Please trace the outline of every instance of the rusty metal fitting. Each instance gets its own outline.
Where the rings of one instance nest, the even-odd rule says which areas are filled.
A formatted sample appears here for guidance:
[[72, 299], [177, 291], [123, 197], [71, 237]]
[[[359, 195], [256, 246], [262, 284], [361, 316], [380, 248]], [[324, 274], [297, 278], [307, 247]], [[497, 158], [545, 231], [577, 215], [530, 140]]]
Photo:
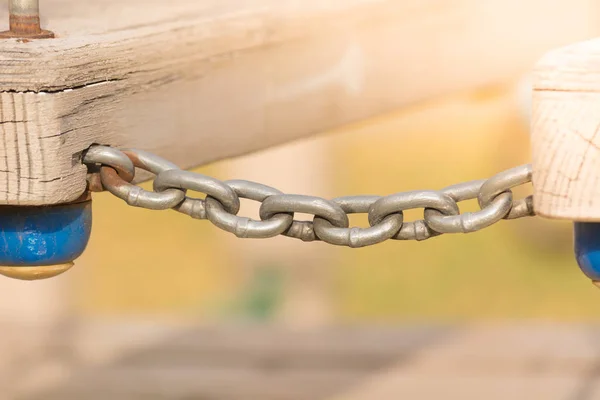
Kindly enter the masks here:
[[100, 176], [100, 171], [102, 166], [110, 166], [104, 168], [110, 168], [114, 169], [120, 178], [126, 182], [131, 182], [135, 176], [135, 167], [129, 155], [115, 148], [97, 145], [93, 145], [83, 153], [82, 157], [88, 168], [88, 190], [95, 192], [100, 192], [105, 190], [102, 184]]
[[10, 31], [0, 32], [0, 38], [42, 39], [47, 38], [52, 38], [55, 36], [53, 32], [41, 29], [39, 14], [39, 0], [9, 0], [9, 21]]

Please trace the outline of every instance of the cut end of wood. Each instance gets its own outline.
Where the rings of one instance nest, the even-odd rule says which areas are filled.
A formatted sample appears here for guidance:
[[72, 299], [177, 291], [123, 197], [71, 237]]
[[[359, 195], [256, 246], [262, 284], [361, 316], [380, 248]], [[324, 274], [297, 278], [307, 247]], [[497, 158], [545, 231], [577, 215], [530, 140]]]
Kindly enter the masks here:
[[535, 208], [539, 215], [549, 218], [600, 222], [600, 38], [549, 52], [538, 64], [535, 71], [532, 119], [532, 153]]
[[539, 91], [579, 91], [583, 92], [600, 91], [600, 69], [600, 38], [577, 43], [564, 47], [553, 50], [545, 54], [537, 63], [535, 69], [534, 90]]

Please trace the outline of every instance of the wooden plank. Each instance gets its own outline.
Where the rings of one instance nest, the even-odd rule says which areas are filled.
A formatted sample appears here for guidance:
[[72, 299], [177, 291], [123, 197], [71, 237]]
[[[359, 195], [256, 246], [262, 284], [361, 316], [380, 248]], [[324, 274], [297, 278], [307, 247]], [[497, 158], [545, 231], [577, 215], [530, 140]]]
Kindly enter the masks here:
[[[241, 326], [237, 327], [196, 327], [173, 334], [142, 348], [128, 340], [137, 347], [124, 352], [105, 365], [81, 365], [67, 377], [65, 384], [37, 389], [37, 393], [47, 399], [110, 398], [125, 399], [142, 397], [151, 395], [156, 398], [283, 399], [293, 400], [325, 398], [348, 388], [400, 359], [409, 360], [429, 345], [445, 339], [451, 329], [421, 326], [407, 327], [403, 329], [361, 328], [295, 330], [281, 327]], [[137, 334], [132, 330], [94, 331], [90, 345], [113, 339], [122, 340]], [[57, 338], [59, 345], [53, 348], [55, 354], [72, 351], [72, 344]], [[153, 330], [146, 328], [145, 335]]]
[[535, 72], [535, 79], [532, 136], [535, 210], [541, 215], [553, 218], [590, 221], [600, 221], [600, 39], [595, 39], [551, 52], [540, 61]]
[[572, 324], [550, 324], [525, 322], [515, 326], [500, 324], [472, 326], [463, 332], [426, 349], [409, 366], [399, 363], [360, 383], [335, 399], [348, 400], [389, 399], [393, 398], [473, 400], [478, 399], [582, 399], [598, 398], [600, 380], [598, 374], [598, 348], [594, 344], [598, 336], [597, 327]]
[[57, 33], [58, 39], [28, 42], [9, 40], [0, 42], [0, 118], [3, 140], [0, 144], [0, 204], [50, 204], [74, 200], [84, 191], [86, 170], [79, 162], [80, 153], [92, 143], [144, 148], [168, 157], [185, 168], [267, 147], [390, 110], [415, 101], [450, 91], [493, 83], [524, 72], [539, 55], [553, 47], [590, 36], [597, 28], [591, 15], [598, 15], [598, 6], [591, 0], [556, 1], [534, 0], [524, 3], [519, 0], [426, 0], [304, 0], [221, 0], [168, 2], [153, 0], [86, 2], [70, 0], [45, 0], [42, 4], [42, 24]]
[[[141, 325], [133, 330], [130, 322], [112, 330], [98, 325], [85, 327], [88, 346], [96, 351], [99, 345], [106, 347], [107, 342], [128, 343], [131, 348], [113, 352], [114, 357], [99, 365], [87, 361], [83, 347], [72, 348], [73, 343], [57, 337], [60, 346], [51, 349], [53, 354], [78, 354], [77, 363], [61, 366], [66, 372], [62, 381], [30, 391], [28, 396], [15, 396], [28, 399], [125, 399], [151, 397], [157, 399], [189, 398], [289, 400], [312, 399], [364, 400], [408, 398], [413, 399], [555, 399], [596, 398], [599, 392], [597, 326], [574, 324], [521, 323], [517, 324], [473, 324], [461, 330], [403, 326], [392, 328], [346, 328], [309, 330], [293, 330], [271, 327], [190, 327], [174, 334], [161, 333], [162, 340], [153, 340], [140, 347], [138, 338], [151, 336], [156, 327]], [[340, 357], [336, 362], [322, 362], [331, 356]], [[28, 373], [39, 376], [35, 364]], [[388, 354], [375, 364], [374, 359], [384, 354]], [[262, 359], [258, 348], [268, 355]]]

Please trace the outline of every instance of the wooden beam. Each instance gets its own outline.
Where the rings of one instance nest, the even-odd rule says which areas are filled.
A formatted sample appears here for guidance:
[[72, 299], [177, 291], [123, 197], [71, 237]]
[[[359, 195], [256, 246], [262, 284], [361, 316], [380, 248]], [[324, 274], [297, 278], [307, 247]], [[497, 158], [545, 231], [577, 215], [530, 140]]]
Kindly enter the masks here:
[[600, 221], [600, 39], [595, 39], [551, 52], [540, 61], [535, 72], [532, 136], [535, 210], [541, 215], [552, 218], [587, 221]]
[[[326, 0], [181, 0], [174, 2], [143, 0], [88, 2], [69, 0], [46, 0], [42, 2], [42, 26], [55, 32], [58, 38], [35, 41], [4, 40], [0, 42], [0, 129], [0, 204], [50, 204], [75, 200], [84, 189], [86, 169], [79, 163], [81, 152], [93, 143], [143, 148], [160, 154], [186, 168], [271, 146], [394, 109], [402, 105], [451, 91], [494, 83], [522, 73], [547, 49], [590, 36], [597, 27], [588, 15], [598, 15], [598, 6], [591, 0], [555, 1], [481, 0]], [[2, 13], [0, 21], [9, 19]]]

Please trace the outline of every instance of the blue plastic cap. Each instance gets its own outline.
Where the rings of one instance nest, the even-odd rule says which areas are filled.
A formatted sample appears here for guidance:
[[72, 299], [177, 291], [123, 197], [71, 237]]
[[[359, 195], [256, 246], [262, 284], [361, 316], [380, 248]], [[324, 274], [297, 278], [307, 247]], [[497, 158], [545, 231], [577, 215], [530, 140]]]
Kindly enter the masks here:
[[575, 222], [574, 225], [574, 247], [576, 259], [581, 269], [587, 277], [594, 281], [600, 281], [600, 223]]
[[70, 266], [74, 260], [82, 254], [90, 238], [92, 218], [91, 207], [91, 200], [81, 202], [51, 206], [6, 206], [0, 207], [0, 266], [13, 268], [11, 270], [26, 271], [18, 268], [53, 266]]

